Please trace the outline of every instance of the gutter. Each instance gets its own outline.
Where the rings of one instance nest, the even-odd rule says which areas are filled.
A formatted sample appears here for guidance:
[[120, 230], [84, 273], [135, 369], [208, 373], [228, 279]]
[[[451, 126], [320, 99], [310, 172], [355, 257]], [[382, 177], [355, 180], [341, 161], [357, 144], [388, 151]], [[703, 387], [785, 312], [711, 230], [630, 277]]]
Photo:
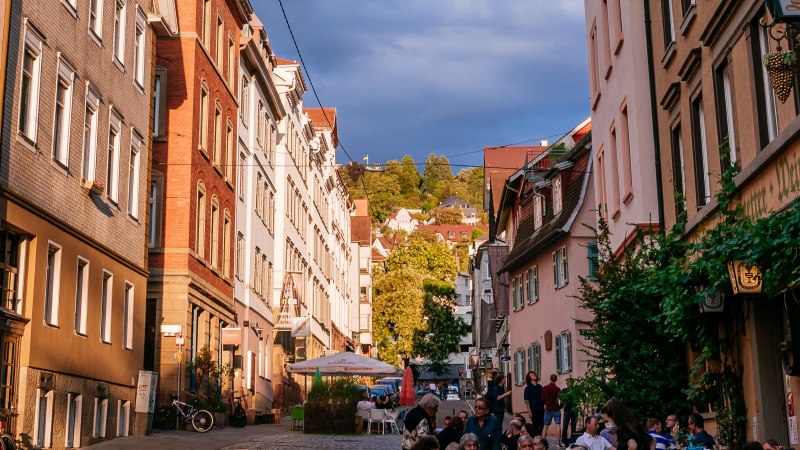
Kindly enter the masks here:
[[658, 224], [660, 230], [664, 231], [665, 220], [661, 165], [661, 155], [657, 109], [656, 93], [654, 69], [652, 36], [650, 7], [649, 0], [643, 0], [644, 8], [644, 17], [649, 81], [651, 109], [651, 116], [653, 131], [653, 147], [655, 163], [655, 172], [657, 195]]

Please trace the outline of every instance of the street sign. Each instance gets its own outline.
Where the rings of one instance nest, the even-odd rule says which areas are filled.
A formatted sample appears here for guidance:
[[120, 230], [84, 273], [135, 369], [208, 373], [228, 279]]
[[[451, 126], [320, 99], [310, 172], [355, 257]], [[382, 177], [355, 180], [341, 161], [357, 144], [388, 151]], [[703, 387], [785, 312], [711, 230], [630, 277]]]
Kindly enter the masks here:
[[508, 355], [504, 355], [500, 357], [500, 360], [503, 362], [507, 362], [511, 361], [511, 356]]
[[181, 346], [185, 345], [184, 341], [184, 337], [180, 336], [177, 336], [175, 342], [177, 346]]
[[311, 325], [309, 317], [293, 317], [292, 320], [291, 337], [306, 337], [310, 336], [311, 332]]
[[479, 358], [480, 358], [479, 354], [470, 354], [470, 359], [473, 367], [477, 367], [478, 365]]

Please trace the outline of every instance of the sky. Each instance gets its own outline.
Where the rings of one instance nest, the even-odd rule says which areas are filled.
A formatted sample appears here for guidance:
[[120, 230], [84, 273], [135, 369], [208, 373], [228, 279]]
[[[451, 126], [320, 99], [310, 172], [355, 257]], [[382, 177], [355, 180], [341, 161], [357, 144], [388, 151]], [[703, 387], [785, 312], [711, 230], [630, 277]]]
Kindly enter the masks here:
[[[456, 174], [462, 167], [482, 165], [482, 147], [521, 143], [536, 145], [544, 138], [552, 142], [589, 116], [588, 80], [583, 0], [281, 0], [309, 74], [324, 107], [337, 107], [340, 147], [337, 152], [337, 163], [348, 163], [351, 157], [359, 163], [367, 154], [371, 164], [411, 155], [422, 172], [428, 154], [447, 155]], [[300, 61], [277, 0], [251, 0], [254, 10], [263, 23], [276, 56]], [[304, 107], [320, 107], [310, 88], [304, 97]]]

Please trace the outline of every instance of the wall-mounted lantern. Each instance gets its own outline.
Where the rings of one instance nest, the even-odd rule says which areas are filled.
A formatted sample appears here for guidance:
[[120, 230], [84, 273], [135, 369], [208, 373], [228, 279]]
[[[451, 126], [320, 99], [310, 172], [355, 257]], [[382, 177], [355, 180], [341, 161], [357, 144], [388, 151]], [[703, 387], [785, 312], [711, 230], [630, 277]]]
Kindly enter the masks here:
[[759, 267], [755, 265], [748, 264], [741, 260], [736, 260], [727, 262], [728, 271], [734, 295], [756, 293], [761, 293], [762, 289], [763, 279], [762, 273]]

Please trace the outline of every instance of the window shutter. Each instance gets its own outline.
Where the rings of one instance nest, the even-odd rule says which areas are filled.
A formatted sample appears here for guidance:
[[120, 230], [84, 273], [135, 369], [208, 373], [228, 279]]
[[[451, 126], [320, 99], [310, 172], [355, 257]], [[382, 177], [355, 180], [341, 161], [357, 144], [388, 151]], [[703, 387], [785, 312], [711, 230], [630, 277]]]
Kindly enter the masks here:
[[569, 278], [568, 271], [568, 267], [567, 250], [565, 246], [562, 250], [563, 254], [563, 276], [562, 280], [563, 284], [567, 283]]
[[561, 334], [556, 339], [556, 373], [563, 373], [562, 360], [562, 343]]
[[564, 352], [566, 356], [565, 361], [565, 372], [572, 370], [572, 354], [571, 337], [571, 333], [567, 332], [564, 336], [565, 343], [564, 346]]
[[589, 269], [588, 274], [590, 278], [594, 278], [595, 275], [599, 269], [598, 252], [598, 246], [597, 242], [590, 242], [588, 245], [588, 255]]
[[535, 354], [535, 370], [537, 374], [541, 375], [541, 346], [537, 343], [534, 350]]
[[539, 293], [538, 272], [538, 266], [534, 268], [533, 279], [533, 293], [534, 291], [533, 297], [534, 301], [538, 301], [539, 297]]
[[553, 253], [553, 274], [554, 286], [558, 287], [558, 268], [559, 270], [557, 257], [558, 251], [557, 251]]

